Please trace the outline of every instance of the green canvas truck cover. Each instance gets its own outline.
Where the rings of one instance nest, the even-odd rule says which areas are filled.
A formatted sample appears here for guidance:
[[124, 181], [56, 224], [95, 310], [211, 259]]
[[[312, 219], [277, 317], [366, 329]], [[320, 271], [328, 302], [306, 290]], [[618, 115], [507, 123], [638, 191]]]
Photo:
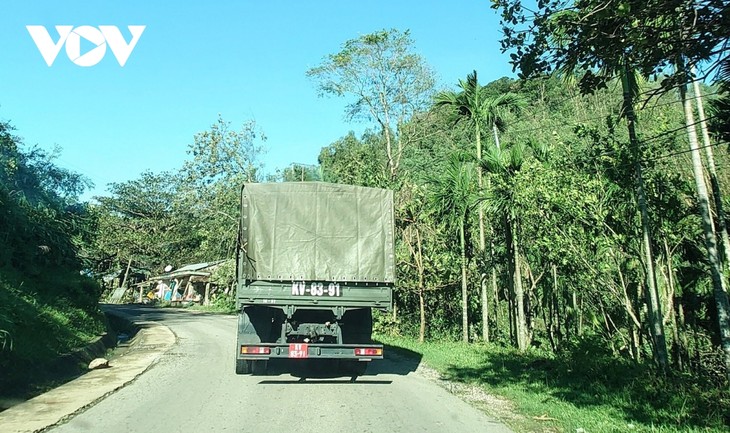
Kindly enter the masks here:
[[248, 280], [291, 281], [314, 281], [395, 283], [394, 246], [393, 194], [391, 190], [317, 182], [286, 182], [282, 183], [248, 183], [242, 188], [241, 239], [243, 276]]

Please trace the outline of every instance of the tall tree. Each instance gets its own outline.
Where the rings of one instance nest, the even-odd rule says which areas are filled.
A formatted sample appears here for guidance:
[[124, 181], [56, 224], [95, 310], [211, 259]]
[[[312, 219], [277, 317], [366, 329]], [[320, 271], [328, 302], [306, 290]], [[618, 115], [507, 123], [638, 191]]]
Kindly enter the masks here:
[[504, 221], [506, 248], [508, 252], [508, 267], [510, 271], [510, 280], [515, 299], [516, 337], [518, 348], [522, 351], [526, 350], [529, 343], [525, 293], [523, 285], [520, 234], [520, 223], [517, 210], [518, 204], [515, 198], [517, 191], [515, 184], [515, 177], [522, 167], [525, 153], [528, 148], [524, 143], [518, 142], [506, 150], [495, 146], [487, 151], [485, 157], [481, 162], [484, 168], [495, 181], [494, 187], [488, 191], [486, 199], [487, 207], [493, 209], [493, 213]]
[[624, 57], [624, 62], [620, 77], [622, 85], [623, 96], [622, 115], [626, 119], [633, 159], [636, 194], [641, 219], [642, 245], [646, 270], [646, 278], [649, 303], [649, 310], [651, 318], [651, 333], [654, 343], [656, 357], [659, 364], [664, 371], [668, 368], [668, 357], [657, 282], [654, 256], [652, 248], [648, 211], [641, 163], [642, 157], [642, 150], [639, 145], [636, 132], [636, 118], [634, 110], [634, 101], [638, 91], [637, 79]]
[[192, 155], [192, 159], [185, 162], [183, 170], [189, 181], [206, 184], [210, 184], [219, 179], [229, 180], [236, 179], [251, 182], [259, 181], [261, 165], [260, 159], [265, 150], [264, 145], [266, 138], [264, 133], [254, 120], [245, 121], [238, 132], [231, 127], [231, 122], [225, 120], [219, 115], [217, 120], [208, 130], [195, 134], [193, 143], [189, 145], [188, 154]]
[[717, 219], [717, 231], [722, 242], [724, 263], [726, 273], [730, 272], [730, 237], [727, 230], [726, 215], [722, 201], [721, 190], [714, 155], [713, 146], [710, 137], [707, 119], [705, 113], [700, 82], [696, 80], [693, 82], [694, 98], [696, 103], [698, 118], [703, 140], [702, 140], [706, 161], [706, 166], [708, 170]]
[[[560, 0], [541, 1], [535, 11], [524, 9], [521, 0], [496, 0], [492, 6], [502, 10], [502, 24], [505, 35], [502, 41], [503, 49], [517, 49], [512, 55], [512, 62], [515, 68], [519, 68], [523, 76], [534, 76], [557, 70], [569, 75], [578, 74], [581, 91], [591, 93], [606, 86], [613, 79], [621, 77], [624, 90], [624, 108], [636, 167], [637, 197], [642, 220], [642, 231], [650, 304], [656, 358], [663, 369], [667, 368], [667, 356], [656, 285], [656, 280], [640, 162], [642, 158], [634, 127], [633, 105], [634, 73], [647, 77], [663, 72], [688, 48], [680, 30], [692, 24], [692, 20], [675, 18], [676, 12], [687, 8], [687, 2], [678, 1], [646, 3], [632, 0], [610, 3], [593, 0], [582, 0], [571, 6]], [[701, 25], [712, 33], [696, 39], [691, 43], [694, 50], [690, 65], [705, 59], [715, 51], [718, 40], [717, 21], [710, 10], [703, 10], [700, 15], [708, 20]], [[687, 79], [686, 74], [680, 71], [664, 81], [668, 87]], [[709, 0], [709, 9], [716, 9], [721, 6]], [[523, 32], [527, 26], [530, 32]]]
[[[460, 91], [443, 91], [435, 96], [435, 106], [447, 106], [453, 110], [453, 116], [455, 123], [464, 120], [469, 122], [474, 131], [474, 138], [477, 162], [482, 160], [482, 146], [481, 142], [483, 129], [491, 129], [494, 134], [494, 145], [500, 148], [498, 131], [503, 131], [506, 125], [505, 118], [506, 111], [521, 106], [522, 101], [513, 93], [504, 93], [496, 96], [490, 95], [486, 89], [478, 83], [477, 71], [468, 74], [466, 80], [459, 80]], [[481, 274], [480, 285], [482, 317], [482, 337], [485, 341], [489, 341], [488, 326], [488, 310], [486, 274]], [[479, 217], [479, 246], [481, 266], [487, 262], [486, 255], [486, 242], [484, 210], [481, 206], [478, 211]], [[481, 164], [476, 165], [479, 192], [483, 190], [483, 176]], [[496, 268], [492, 266], [492, 281], [496, 282]]]
[[477, 203], [477, 199], [474, 182], [474, 176], [475, 170], [472, 163], [461, 155], [454, 153], [450, 157], [444, 170], [441, 174], [430, 179], [430, 185], [429, 198], [434, 214], [458, 235], [461, 272], [462, 338], [464, 342], [469, 342], [468, 296], [467, 257], [467, 237], [466, 229], [470, 215]]
[[353, 100], [346, 106], [346, 120], [363, 120], [376, 122], [383, 136], [390, 181], [396, 178], [405, 146], [416, 137], [404, 133], [403, 127], [414, 114], [423, 111], [428, 106], [433, 91], [434, 81], [431, 71], [422, 58], [413, 52], [413, 41], [409, 32], [390, 29], [367, 34], [345, 42], [340, 52], [328, 55], [321, 65], [307, 70], [307, 76], [315, 80], [320, 95], [349, 96]]
[[176, 203], [176, 212], [184, 213], [197, 224], [199, 233], [204, 233], [200, 246], [200, 253], [208, 260], [232, 258], [235, 253], [235, 235], [238, 229], [238, 218], [241, 186], [246, 182], [261, 182], [261, 157], [265, 151], [266, 136], [260, 127], [252, 120], [244, 121], [238, 130], [219, 115], [218, 119], [207, 130], [196, 134], [187, 152], [193, 157], [185, 163], [180, 174], [181, 180]]
[[139, 178], [125, 182], [110, 184], [108, 196], [97, 197], [98, 204], [93, 207], [96, 218], [96, 235], [89, 252], [96, 259], [96, 272], [105, 272], [127, 268], [129, 263], [139, 269], [145, 269], [153, 273], [159, 272], [168, 264], [179, 265], [190, 253], [189, 237], [194, 234], [189, 231], [190, 227], [183, 227], [179, 225], [180, 220], [175, 217], [176, 186], [169, 173], [156, 174], [145, 171]]
[[680, 85], [679, 90], [687, 121], [687, 130], [693, 170], [701, 217], [706, 251], [709, 264], [714, 296], [717, 310], [722, 349], [724, 353], [724, 362], [726, 370], [726, 376], [730, 381], [730, 304], [725, 280], [722, 273], [717, 240], [714, 230], [714, 225], [711, 212], [708, 191], [705, 182], [704, 173], [696, 130], [691, 102], [687, 97], [686, 90], [686, 85]]

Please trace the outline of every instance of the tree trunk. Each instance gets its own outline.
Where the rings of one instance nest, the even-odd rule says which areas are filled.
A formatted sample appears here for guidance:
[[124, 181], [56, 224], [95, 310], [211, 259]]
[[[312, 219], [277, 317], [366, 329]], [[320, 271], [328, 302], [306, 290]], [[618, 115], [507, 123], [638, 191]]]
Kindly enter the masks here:
[[583, 296], [580, 296], [578, 304], [578, 336], [582, 336], [583, 326], [583, 308], [582, 310], [583, 302]]
[[724, 360], [727, 378], [730, 379], [730, 307], [723, 277], [721, 272], [713, 221], [710, 213], [708, 193], [704, 180], [702, 164], [694, 122], [694, 116], [690, 102], [686, 96], [686, 86], [682, 85], [679, 90], [685, 113], [695, 181], [698, 197], [705, 243], [713, 287], [713, 292], [717, 309], [718, 326], [720, 333], [722, 349], [724, 353]]
[[611, 349], [613, 356], [617, 356], [618, 352], [613, 341], [613, 333], [611, 328], [610, 319], [606, 311], [602, 301], [601, 301], [599, 297], [599, 304], [601, 313], [606, 331], [606, 336], [605, 340], [607, 340]]
[[681, 342], [679, 357], [682, 361], [682, 366], [684, 370], [687, 370], [690, 359], [689, 354], [689, 344], [687, 336], [686, 327], [686, 323], [684, 317], [683, 307], [681, 303], [679, 303], [676, 309], [676, 313], [677, 329], [683, 331], [679, 333], [679, 337]]
[[622, 82], [624, 105], [631, 146], [634, 153], [634, 162], [636, 182], [636, 193], [641, 216], [642, 234], [642, 242], [647, 279], [650, 320], [650, 327], [657, 361], [661, 369], [666, 372], [668, 364], [666, 344], [659, 298], [657, 290], [656, 274], [651, 244], [648, 214], [642, 174], [641, 159], [641, 150], [638, 144], [635, 129], [635, 116], [633, 108], [633, 98], [629, 84], [629, 69], [625, 65]]
[[572, 308], [573, 312], [572, 317], [573, 330], [576, 336], [580, 334], [580, 329], [578, 317], [579, 315], [579, 309], [577, 299], [577, 291], [574, 289], [572, 292]]
[[422, 245], [420, 230], [416, 227], [415, 232], [416, 230], [417, 249], [416, 251], [417, 255], [416, 259], [419, 278], [419, 317], [420, 321], [419, 334], [419, 342], [423, 343], [425, 339], [426, 320], [425, 313], [425, 270], [423, 262]]
[[[532, 303], [533, 295], [536, 291], [537, 285], [546, 272], [542, 271], [536, 278], [529, 263], [525, 258], [525, 268], [527, 272], [526, 278], [530, 282], [527, 291], [523, 291], [524, 306], [527, 328], [526, 339], [528, 347], [531, 343], [534, 335], [535, 322], [533, 314], [533, 308]], [[542, 307], [538, 303], [538, 308]], [[549, 294], [549, 289], [547, 289], [547, 293]], [[542, 306], [544, 308], [545, 304], [544, 302]]]
[[562, 318], [565, 315], [561, 315], [561, 304], [560, 300], [562, 296], [561, 296], [559, 292], [557, 272], [557, 266], [553, 263], [553, 300], [555, 332], [558, 348], [562, 345], [563, 339], [563, 332], [561, 328]]
[[499, 300], [498, 286], [497, 283], [497, 274], [496, 267], [492, 266], [492, 279], [491, 277], [493, 294], [494, 315], [494, 319], [495, 329], [498, 337], [501, 333], [500, 328]]
[[641, 328], [641, 323], [639, 315], [639, 312], [635, 311], [634, 304], [629, 296], [629, 292], [625, 278], [621, 269], [621, 263], [617, 260], [616, 262], [620, 285], [622, 290], [624, 309], [627, 319], [629, 330], [631, 345], [631, 354], [633, 359], [638, 362], [641, 359], [640, 344], [638, 332]]
[[676, 310], [673, 302], [670, 309], [671, 317], [672, 328], [673, 348], [673, 360], [679, 370], [682, 371], [684, 370], [682, 355], [683, 350], [682, 347], [682, 343], [680, 339], [679, 334], [678, 324]]
[[551, 271], [553, 279], [552, 287], [549, 290], [546, 288], [543, 305], [543, 316], [548, 338], [552, 350], [555, 354], [558, 349], [558, 345], [555, 332], [554, 317], [555, 319], [555, 303], [554, 305], [555, 293], [557, 290], [557, 283], [556, 266], [551, 263]]
[[672, 320], [674, 305], [675, 286], [674, 277], [674, 271], [672, 263], [672, 251], [669, 247], [666, 237], [663, 237], [663, 244], [667, 263], [666, 264], [667, 272], [666, 297], [667, 309], [671, 311], [664, 316], [663, 320], [665, 324]]
[[482, 272], [480, 276], [480, 280], [481, 288], [480, 286], [481, 302], [482, 324], [482, 338], [484, 342], [489, 342], [490, 337], [489, 334], [489, 306], [487, 294], [488, 289], [487, 278], [487, 274]]
[[132, 259], [130, 258], [129, 258], [125, 273], [122, 281], [120, 285], [120, 287], [125, 287], [128, 277], [131, 266]]
[[[391, 181], [395, 180], [398, 162], [393, 155], [393, 147], [390, 126], [390, 119], [387, 107], [384, 112], [385, 118], [383, 122], [379, 117], [378, 120], [382, 128], [385, 139], [387, 162]], [[380, 98], [383, 103], [386, 108], [387, 106], [384, 99], [384, 95], [380, 93]]]
[[699, 82], [696, 79], [693, 84], [701, 130], [703, 139], [703, 145], [707, 161], [707, 166], [717, 217], [717, 226], [722, 242], [724, 255], [723, 259], [725, 273], [729, 272], [728, 266], [730, 266], [730, 238], [727, 231], [725, 215], [722, 202], [722, 197], [714, 158], [714, 154], [707, 126]]
[[512, 220], [511, 224], [512, 228], [512, 236], [514, 260], [514, 282], [516, 302], [517, 312], [517, 323], [516, 330], [518, 347], [520, 351], [525, 351], [528, 345], [527, 328], [524, 293], [522, 282], [519, 249], [516, 223]]
[[[499, 291], [497, 281], [497, 269], [496, 269], [494, 256], [495, 256], [493, 236], [490, 237], [490, 252], [491, 284], [493, 300], [494, 310], [493, 314], [494, 328], [498, 336], [500, 332], [499, 307]], [[492, 235], [494, 234], [494, 227], [490, 231]]]
[[505, 237], [505, 243], [507, 255], [507, 281], [506, 298], [508, 302], [509, 338], [511, 342], [516, 346], [518, 345], [517, 328], [516, 299], [515, 295], [514, 274], [515, 265], [514, 260], [513, 244], [511, 226], [506, 213], [502, 215]]
[[425, 319], [425, 309], [424, 290], [420, 288], [419, 292], [419, 316], [420, 320], [419, 335], [419, 342], [422, 343], [425, 341], [426, 317]]
[[460, 225], [460, 232], [461, 262], [462, 284], [462, 341], [469, 343], [468, 317], [467, 278], [465, 234], [464, 221]]
[[[485, 342], [489, 342], [488, 315], [488, 303], [486, 274], [479, 268], [480, 276], [480, 291], [481, 305], [482, 327], [482, 338]], [[480, 264], [483, 267], [486, 261], [485, 221], [483, 208], [480, 205], [478, 209], [479, 227], [479, 242]], [[479, 122], [475, 122], [477, 162], [477, 176], [479, 193], [482, 193], [483, 183], [483, 173], [481, 165], [482, 155], [481, 138], [481, 134]]]

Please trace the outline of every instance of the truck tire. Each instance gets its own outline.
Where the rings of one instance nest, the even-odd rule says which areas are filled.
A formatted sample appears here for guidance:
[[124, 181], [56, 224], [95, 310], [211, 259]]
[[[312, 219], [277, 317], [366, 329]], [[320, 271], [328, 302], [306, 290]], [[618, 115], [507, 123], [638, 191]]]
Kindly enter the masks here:
[[247, 360], [244, 360], [236, 359], [236, 374], [241, 375], [247, 374], [251, 373], [251, 361]]
[[[249, 307], [241, 311], [238, 315], [238, 324], [237, 347], [244, 344], [254, 344], [264, 342], [269, 342], [272, 329], [272, 313], [270, 309], [262, 307]], [[267, 367], [267, 360], [261, 360], [257, 361], [236, 359], [236, 374], [248, 374], [261, 375], [265, 374]]]
[[354, 378], [364, 375], [370, 362], [365, 361], [351, 360], [342, 360], [340, 364], [340, 369], [343, 374], [350, 376], [354, 379]]
[[267, 374], [268, 360], [258, 360], [254, 361], [251, 361], [251, 371], [252, 375], [257, 376], [263, 376]]

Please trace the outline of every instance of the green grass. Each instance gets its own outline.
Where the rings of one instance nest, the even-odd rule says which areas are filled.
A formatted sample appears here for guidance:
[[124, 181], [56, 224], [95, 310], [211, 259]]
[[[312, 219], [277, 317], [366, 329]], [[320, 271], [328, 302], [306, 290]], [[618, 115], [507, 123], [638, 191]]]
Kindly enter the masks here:
[[[51, 382], [56, 374], [66, 374], [66, 367], [59, 371], [58, 359], [85, 345], [101, 335], [106, 330], [103, 315], [97, 308], [74, 302], [68, 298], [55, 295], [59, 292], [66, 292], [57, 287], [46, 287], [35, 281], [19, 278], [11, 272], [0, 270], [0, 372], [0, 397], [23, 397], [43, 389], [46, 384]], [[77, 276], [57, 275], [56, 285], [68, 284], [82, 286], [87, 283]], [[45, 296], [39, 293], [39, 289], [51, 291], [55, 296]]]
[[[610, 432], [727, 432], [730, 421], [730, 392], [721, 390], [699, 379], [683, 376], [666, 378], [658, 376], [648, 366], [617, 359], [589, 342], [574, 347], [568, 356], [560, 357], [534, 350], [521, 355], [515, 350], [492, 345], [449, 342], [420, 343], [407, 337], [379, 336], [380, 341], [395, 348], [403, 348], [420, 354], [425, 363], [439, 372], [444, 379], [454, 383], [482, 387], [487, 393], [507, 399], [519, 417], [505, 420], [515, 431]], [[556, 420], [540, 421], [534, 417], [548, 417]]]

